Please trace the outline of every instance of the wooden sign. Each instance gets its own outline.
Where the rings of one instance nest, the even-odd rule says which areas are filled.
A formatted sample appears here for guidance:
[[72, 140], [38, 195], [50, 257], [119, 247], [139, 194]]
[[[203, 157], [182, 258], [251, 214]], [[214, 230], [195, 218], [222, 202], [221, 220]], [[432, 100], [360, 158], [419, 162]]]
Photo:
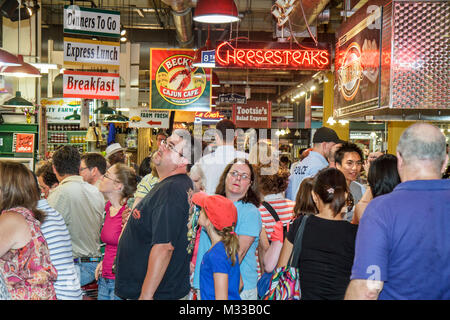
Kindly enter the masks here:
[[247, 104], [233, 104], [233, 121], [238, 128], [271, 128], [271, 102], [263, 101], [247, 101]]
[[111, 99], [115, 100], [119, 99], [120, 91], [120, 81], [119, 74], [113, 73], [84, 72], [78, 71], [69, 71], [65, 70], [63, 77], [63, 97], [68, 98], [102, 99]]

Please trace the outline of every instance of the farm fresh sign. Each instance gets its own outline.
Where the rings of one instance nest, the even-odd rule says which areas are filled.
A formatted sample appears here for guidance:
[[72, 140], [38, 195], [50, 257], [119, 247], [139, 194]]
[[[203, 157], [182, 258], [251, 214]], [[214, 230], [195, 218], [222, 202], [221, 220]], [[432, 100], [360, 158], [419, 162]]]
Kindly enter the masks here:
[[120, 12], [98, 9], [79, 7], [74, 5], [64, 7], [64, 33], [91, 35], [119, 38], [120, 36]]

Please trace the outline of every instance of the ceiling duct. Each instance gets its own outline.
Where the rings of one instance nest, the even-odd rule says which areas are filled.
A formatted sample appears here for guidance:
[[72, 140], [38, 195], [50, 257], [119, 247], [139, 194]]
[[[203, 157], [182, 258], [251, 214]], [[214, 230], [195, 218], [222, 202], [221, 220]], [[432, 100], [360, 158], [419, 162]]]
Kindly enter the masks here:
[[162, 0], [162, 2], [171, 7], [175, 26], [177, 35], [177, 39], [181, 47], [191, 47], [193, 43], [192, 22], [192, 11], [191, 7], [193, 6], [192, 0]]

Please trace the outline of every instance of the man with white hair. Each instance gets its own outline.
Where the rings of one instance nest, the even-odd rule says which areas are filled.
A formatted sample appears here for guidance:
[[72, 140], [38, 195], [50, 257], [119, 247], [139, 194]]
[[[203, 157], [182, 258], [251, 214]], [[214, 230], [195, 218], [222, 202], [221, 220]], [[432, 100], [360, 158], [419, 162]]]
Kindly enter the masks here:
[[397, 147], [398, 169], [402, 182], [389, 194], [377, 197], [370, 202], [360, 222], [356, 240], [355, 255], [350, 284], [346, 293], [345, 299], [412, 299], [416, 300], [427, 299], [435, 300], [437, 299], [450, 300], [450, 181], [440, 179], [448, 160], [445, 148], [445, 137], [437, 127], [424, 123], [416, 123], [405, 130], [400, 139]]

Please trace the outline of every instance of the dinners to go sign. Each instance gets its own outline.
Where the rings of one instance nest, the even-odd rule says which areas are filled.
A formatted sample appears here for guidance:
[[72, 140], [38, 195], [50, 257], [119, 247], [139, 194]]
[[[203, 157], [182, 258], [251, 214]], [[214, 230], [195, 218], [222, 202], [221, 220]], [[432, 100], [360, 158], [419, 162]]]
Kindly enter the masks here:
[[120, 38], [120, 12], [98, 9], [80, 7], [73, 5], [64, 7], [64, 32], [67, 33], [93, 35]]

